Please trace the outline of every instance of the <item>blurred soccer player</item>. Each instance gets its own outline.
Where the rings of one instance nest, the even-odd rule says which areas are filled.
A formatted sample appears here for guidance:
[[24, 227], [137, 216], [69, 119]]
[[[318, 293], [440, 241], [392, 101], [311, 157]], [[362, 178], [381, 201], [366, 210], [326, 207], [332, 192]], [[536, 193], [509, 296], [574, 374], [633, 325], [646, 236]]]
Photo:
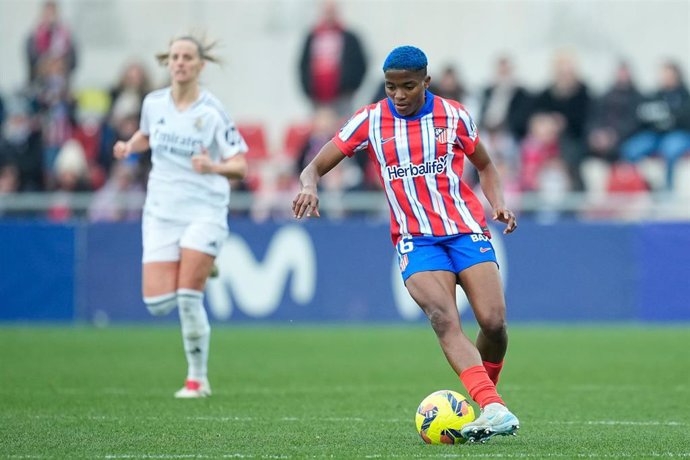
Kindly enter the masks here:
[[[292, 203], [295, 218], [319, 216], [317, 181], [346, 157], [365, 151], [379, 167], [379, 173], [391, 210], [391, 234], [398, 253], [402, 277], [410, 294], [427, 315], [448, 361], [482, 411], [480, 416], [462, 429], [462, 436], [471, 441], [483, 441], [495, 435], [513, 434], [519, 427], [519, 420], [506, 407], [495, 389], [507, 347], [507, 339], [504, 296], [495, 255], [481, 204], [468, 186], [461, 181], [465, 155], [478, 170], [482, 189], [493, 209], [492, 219], [507, 224], [504, 233], [512, 233], [517, 227], [515, 215], [506, 207], [498, 173], [487, 152], [479, 140], [475, 124], [460, 103], [436, 96], [428, 91], [427, 58], [420, 49], [408, 45], [391, 50], [383, 65], [387, 98], [359, 110], [301, 173], [301, 190]], [[456, 284], [460, 284], [466, 293], [480, 327], [476, 345], [463, 333], [456, 305]]]
[[188, 364], [188, 373], [184, 387], [175, 393], [176, 398], [197, 398], [211, 395], [207, 374], [210, 333], [210, 325], [203, 304], [203, 292], [207, 278], [228, 231], [227, 214], [230, 192], [228, 179], [244, 178], [247, 167], [243, 153], [247, 151], [247, 146], [219, 101], [199, 84], [199, 76], [207, 61], [218, 62], [209, 52], [213, 47], [192, 36], [183, 36], [172, 41], [168, 51], [156, 56], [160, 63], [168, 66], [172, 86], [148, 94], [144, 100], [139, 130], [126, 142], [117, 142], [113, 148], [115, 158], [122, 159], [134, 152], [152, 151], [152, 164], [143, 216], [143, 300], [151, 314], [158, 316], [166, 315], [178, 306], [185, 352]]

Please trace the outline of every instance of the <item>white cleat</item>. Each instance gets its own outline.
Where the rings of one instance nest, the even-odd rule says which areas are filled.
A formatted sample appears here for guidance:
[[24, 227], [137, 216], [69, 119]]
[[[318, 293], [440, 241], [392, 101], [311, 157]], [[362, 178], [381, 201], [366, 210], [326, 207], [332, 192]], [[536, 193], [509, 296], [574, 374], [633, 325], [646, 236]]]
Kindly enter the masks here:
[[207, 379], [200, 380], [200, 381], [187, 379], [185, 383], [185, 386], [179, 390], [174, 394], [175, 398], [183, 399], [202, 398], [207, 397], [211, 395], [211, 390], [210, 385]]
[[497, 403], [492, 403], [485, 406], [480, 415], [476, 420], [465, 425], [461, 430], [461, 434], [468, 442], [484, 442], [494, 436], [499, 435], [515, 435], [519, 427], [519, 419], [507, 409], [504, 405]]

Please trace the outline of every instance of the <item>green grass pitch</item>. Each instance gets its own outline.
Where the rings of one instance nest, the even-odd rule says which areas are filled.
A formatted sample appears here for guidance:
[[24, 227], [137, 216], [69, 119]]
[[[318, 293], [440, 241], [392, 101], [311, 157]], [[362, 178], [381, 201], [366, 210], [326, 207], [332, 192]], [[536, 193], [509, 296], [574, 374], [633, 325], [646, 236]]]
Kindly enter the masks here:
[[483, 445], [426, 446], [414, 428], [414, 414], [420, 399], [439, 388], [466, 392], [447, 364], [428, 326], [313, 326], [217, 327], [213, 330], [210, 371], [214, 395], [207, 400], [175, 400], [171, 395], [182, 385], [186, 368], [177, 327], [16, 327], [0, 326], [0, 458], [178, 459], [215, 458], [464, 458], [690, 458], [690, 329], [686, 326], [511, 326], [511, 343], [499, 391], [522, 421], [518, 437], [498, 437]]

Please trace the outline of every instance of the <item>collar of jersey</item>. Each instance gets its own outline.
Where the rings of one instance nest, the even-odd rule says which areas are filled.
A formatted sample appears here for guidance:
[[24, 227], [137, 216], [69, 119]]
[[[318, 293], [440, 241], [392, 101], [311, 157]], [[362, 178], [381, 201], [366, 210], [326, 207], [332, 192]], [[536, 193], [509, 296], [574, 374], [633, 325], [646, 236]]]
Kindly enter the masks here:
[[206, 91], [204, 88], [200, 88], [199, 96], [194, 103], [189, 106], [188, 108], [181, 112], [176, 108], [172, 95], [172, 87], [168, 87], [168, 100], [173, 109], [178, 113], [182, 113], [186, 112], [202, 103], [206, 96]]
[[434, 96], [428, 89], [425, 92], [425, 102], [421, 109], [415, 114], [411, 116], [405, 116], [398, 114], [392, 101], [390, 98], [387, 98], [388, 105], [391, 112], [396, 118], [407, 120], [417, 120], [433, 112]]

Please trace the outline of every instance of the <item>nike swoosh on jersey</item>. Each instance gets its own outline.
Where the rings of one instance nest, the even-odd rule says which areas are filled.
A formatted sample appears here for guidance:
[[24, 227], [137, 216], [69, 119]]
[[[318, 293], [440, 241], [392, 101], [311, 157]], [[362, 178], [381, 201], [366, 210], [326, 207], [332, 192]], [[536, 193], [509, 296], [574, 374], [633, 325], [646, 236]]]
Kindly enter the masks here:
[[388, 142], [396, 139], [396, 138], [394, 135], [393, 137], [385, 138], [387, 139], [382, 139], [381, 142], [382, 145]]

